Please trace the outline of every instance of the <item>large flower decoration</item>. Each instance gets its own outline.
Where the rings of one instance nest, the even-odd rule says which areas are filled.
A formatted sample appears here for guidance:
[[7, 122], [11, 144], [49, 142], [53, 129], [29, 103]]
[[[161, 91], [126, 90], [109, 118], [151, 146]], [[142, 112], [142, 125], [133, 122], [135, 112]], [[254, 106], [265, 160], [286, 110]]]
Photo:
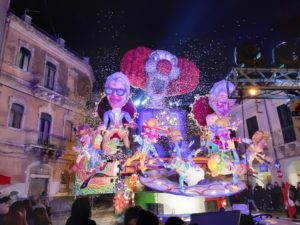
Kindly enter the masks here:
[[155, 78], [154, 84], [160, 86], [159, 81], [163, 87], [165, 85], [160, 81], [168, 80], [168, 84], [166, 88], [166, 96], [175, 96], [180, 95], [191, 92], [196, 88], [199, 83], [199, 71], [195, 64], [187, 59], [183, 58], [178, 58], [172, 54], [166, 51], [160, 50], [152, 51], [151, 49], [144, 47], [137, 47], [137, 48], [129, 50], [124, 56], [121, 61], [121, 70], [129, 79], [132, 86], [146, 91], [149, 89], [150, 79]]

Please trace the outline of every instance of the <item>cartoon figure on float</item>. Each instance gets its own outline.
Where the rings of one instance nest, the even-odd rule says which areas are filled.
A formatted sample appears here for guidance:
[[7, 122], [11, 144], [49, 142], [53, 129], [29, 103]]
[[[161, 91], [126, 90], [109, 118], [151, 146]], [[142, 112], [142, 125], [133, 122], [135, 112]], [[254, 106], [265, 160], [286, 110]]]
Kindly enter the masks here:
[[140, 164], [140, 170], [144, 173], [147, 169], [147, 165], [146, 167], [145, 162], [150, 152], [154, 157], [159, 158], [158, 154], [154, 145], [153, 144], [157, 142], [158, 137], [159, 139], [159, 134], [160, 128], [157, 119], [149, 119], [143, 126], [143, 131], [141, 135], [135, 135], [134, 138], [134, 142], [136, 142], [141, 145], [140, 146], [134, 154], [133, 156], [127, 159], [124, 165], [127, 166], [131, 165], [133, 161], [138, 160], [139, 160]]
[[122, 72], [117, 72], [112, 74], [108, 77], [105, 84], [105, 91], [107, 98], [108, 102], [112, 109], [104, 113], [103, 118], [104, 133], [103, 142], [103, 150], [106, 150], [106, 145], [108, 145], [111, 139], [115, 138], [120, 139], [123, 141], [126, 148], [129, 148], [130, 144], [128, 134], [129, 136], [128, 130], [124, 127], [123, 122], [123, 118], [127, 122], [129, 127], [135, 127], [136, 124], [134, 123], [133, 119], [128, 112], [123, 111], [122, 107], [128, 102], [130, 94], [130, 84], [128, 79]]
[[230, 136], [231, 130], [236, 130], [238, 124], [235, 122], [231, 123], [228, 116], [236, 101], [228, 98], [227, 89], [226, 85], [228, 84], [229, 92], [234, 91], [235, 87], [230, 81], [226, 84], [226, 80], [222, 80], [214, 84], [212, 88], [209, 93], [209, 104], [214, 111], [214, 113], [207, 115], [206, 119], [207, 127], [207, 131], [212, 133], [211, 138], [208, 145], [206, 144], [209, 148], [208, 152], [213, 154], [209, 156], [208, 163], [208, 167], [213, 177], [220, 175], [224, 175], [233, 174], [233, 180], [234, 184], [238, 184], [238, 175], [246, 173], [246, 166], [242, 161], [241, 163], [235, 147], [235, 142], [241, 142], [240, 138], [231, 138]]
[[96, 149], [93, 148], [94, 144], [92, 141], [93, 139], [92, 134], [93, 132], [89, 125], [84, 124], [86, 125], [80, 125], [77, 130], [79, 136], [78, 140], [79, 142], [76, 147], [75, 145], [72, 150], [78, 153], [78, 155], [74, 164], [72, 167], [72, 171], [76, 171], [79, 169], [83, 169], [86, 173], [90, 174], [99, 169], [101, 162], [102, 164], [101, 157], [101, 152]]
[[99, 147], [93, 148], [101, 144], [101, 137], [96, 137], [97, 141], [95, 141], [94, 135], [98, 136], [97, 132], [101, 130], [101, 128], [97, 128], [98, 131], [94, 131], [87, 125], [80, 125], [77, 129], [78, 141], [77, 146], [73, 146], [73, 150], [78, 153], [75, 163], [72, 165], [71, 169], [75, 174], [75, 188], [74, 186], [75, 195], [79, 195], [83, 194], [94, 193], [95, 189], [102, 187], [106, 187], [106, 184], [98, 180], [91, 183], [91, 189], [82, 191], [81, 189], [86, 187], [92, 176], [96, 173], [101, 172], [105, 172], [106, 168], [106, 162], [102, 160], [101, 154], [102, 153]]
[[[173, 142], [174, 142], [175, 146], [171, 159], [168, 163], [164, 163], [164, 167], [166, 168], [173, 169], [176, 171], [179, 176], [179, 180], [180, 192], [184, 193], [185, 191], [184, 183], [186, 183], [188, 187], [194, 186], [194, 185], [198, 184], [198, 182], [204, 179], [205, 173], [203, 169], [195, 165], [195, 164], [192, 159], [192, 157], [196, 156], [200, 151], [200, 149], [191, 151], [189, 154], [186, 153], [188, 149], [184, 148], [184, 144], [179, 145], [179, 142], [183, 139], [181, 134], [180, 131], [176, 130], [172, 130], [167, 132]], [[188, 147], [190, 147], [193, 143], [194, 142], [190, 143]]]
[[250, 171], [253, 172], [254, 172], [254, 170], [252, 166], [255, 159], [261, 164], [265, 163], [265, 162], [269, 163], [273, 163], [275, 161], [270, 157], [266, 156], [263, 152], [268, 143], [267, 143], [270, 138], [270, 133], [265, 131], [257, 131], [253, 134], [252, 138], [252, 142], [249, 146], [246, 151], [245, 161], [248, 163]]

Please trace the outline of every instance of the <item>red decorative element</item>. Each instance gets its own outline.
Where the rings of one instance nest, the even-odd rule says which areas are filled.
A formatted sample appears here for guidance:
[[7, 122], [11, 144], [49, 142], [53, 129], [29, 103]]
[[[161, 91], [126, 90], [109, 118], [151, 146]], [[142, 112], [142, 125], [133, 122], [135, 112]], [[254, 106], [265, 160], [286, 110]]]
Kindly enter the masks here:
[[[103, 120], [103, 115], [106, 111], [111, 110], [111, 107], [110, 107], [106, 97], [105, 97], [99, 102], [98, 106], [97, 111], [100, 119]], [[131, 99], [129, 99], [127, 103], [123, 106], [122, 110], [129, 113], [132, 118], [133, 118], [136, 111], [136, 109]], [[122, 122], [125, 123], [125, 121]]]
[[157, 71], [161, 74], [167, 76], [170, 72], [172, 68], [172, 65], [170, 61], [163, 59], [161, 60], [159, 60], [157, 64]]
[[198, 86], [199, 82], [199, 71], [195, 64], [187, 59], [183, 58], [179, 58], [178, 61], [178, 65], [180, 69], [180, 73], [179, 78], [173, 81], [169, 84], [168, 89], [167, 96], [173, 96], [185, 94], [191, 92]]
[[129, 50], [129, 51], [125, 53], [125, 54], [121, 60], [120, 70], [127, 76], [130, 82], [132, 87], [143, 89], [146, 87], [147, 77], [144, 66], [152, 50], [146, 47], [137, 47], [137, 48]]
[[[137, 47], [126, 52], [121, 61], [120, 69], [128, 78], [130, 82], [132, 87], [139, 88], [145, 90], [147, 81], [147, 75], [145, 71], [145, 65], [152, 50], [146, 47]], [[168, 87], [167, 96], [173, 96], [185, 94], [191, 92], [198, 86], [200, 73], [198, 69], [195, 64], [187, 59], [183, 58], [178, 58], [178, 66], [180, 69], [180, 74], [178, 78], [170, 83]], [[157, 65], [157, 70], [162, 74], [164, 74], [171, 70], [171, 66], [170, 62], [166, 63], [167, 60], [160, 60]]]
[[192, 114], [195, 121], [201, 126], [206, 126], [206, 116], [212, 113], [208, 101], [208, 97], [206, 96], [197, 96], [196, 95], [195, 100], [192, 106], [191, 113]]
[[279, 168], [276, 172], [277, 177], [280, 179], [282, 179], [283, 175], [283, 173]]
[[3, 185], [10, 184], [11, 179], [12, 178], [7, 176], [1, 175], [0, 175], [0, 185]]
[[126, 201], [124, 194], [122, 193], [124, 192], [118, 192], [115, 196], [113, 201], [114, 205], [115, 208], [117, 212], [122, 212], [128, 205], [127, 199]]
[[290, 200], [289, 191], [290, 187], [289, 183], [285, 182], [284, 185], [283, 189], [282, 187], [282, 191], [284, 202], [284, 204], [288, 212], [289, 218], [294, 218], [296, 211], [296, 207], [293, 203], [293, 205], [290, 204], [291, 201]]

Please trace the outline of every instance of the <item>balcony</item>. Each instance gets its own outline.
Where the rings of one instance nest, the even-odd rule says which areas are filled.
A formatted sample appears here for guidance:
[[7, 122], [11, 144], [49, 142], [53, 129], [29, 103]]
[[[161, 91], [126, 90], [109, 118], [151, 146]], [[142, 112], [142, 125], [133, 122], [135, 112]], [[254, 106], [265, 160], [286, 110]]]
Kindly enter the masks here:
[[55, 85], [54, 90], [49, 89], [41, 85], [40, 86], [40, 81], [36, 79], [34, 79], [30, 82], [31, 84], [31, 89], [34, 96], [47, 100], [47, 101], [62, 105], [65, 104], [75, 107], [80, 108], [85, 108], [86, 106], [87, 98], [79, 96], [76, 96], [70, 97], [69, 94], [70, 91], [68, 87], [64, 87], [56, 86]]
[[39, 156], [49, 158], [56, 158], [56, 159], [62, 156], [65, 151], [67, 142], [65, 138], [60, 136], [52, 135], [47, 133], [43, 133], [35, 131], [26, 131], [25, 138], [24, 136], [25, 153], [33, 155], [39, 157]]
[[47, 88], [38, 84], [34, 84], [36, 85], [32, 86], [32, 92], [34, 96], [41, 98], [54, 103], [60, 104], [64, 104], [65, 102], [65, 96], [64, 96], [53, 90]]

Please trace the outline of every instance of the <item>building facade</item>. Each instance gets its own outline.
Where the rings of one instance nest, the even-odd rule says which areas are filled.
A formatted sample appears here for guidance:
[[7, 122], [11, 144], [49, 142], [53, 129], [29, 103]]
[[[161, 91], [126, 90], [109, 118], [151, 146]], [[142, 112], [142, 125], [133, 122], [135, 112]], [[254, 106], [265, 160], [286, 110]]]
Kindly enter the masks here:
[[0, 192], [18, 191], [19, 195], [25, 197], [32, 195], [38, 195], [45, 191], [51, 196], [59, 195], [63, 192], [70, 191], [69, 186], [70, 178], [68, 170], [75, 157], [70, 147], [74, 144], [73, 126], [83, 122], [85, 114], [85, 108], [86, 102], [90, 96], [94, 79], [92, 69], [88, 62], [87, 58], [82, 59], [69, 51], [65, 48], [63, 39], [54, 39], [34, 27], [31, 23], [31, 18], [27, 15], [22, 19], [12, 14], [7, 14], [4, 19], [3, 33], [0, 64], [0, 174], [11, 177], [10, 184], [0, 186]]
[[279, 178], [277, 170], [274, 164], [269, 164], [267, 168], [256, 163], [255, 168], [258, 173], [257, 175], [261, 183], [265, 184], [269, 181], [273, 182], [276, 181], [280, 182], [287, 181], [295, 186], [300, 179], [300, 144], [297, 140], [290, 108], [290, 101], [286, 99], [261, 99], [257, 100], [253, 99], [248, 99], [237, 105], [232, 111], [232, 117], [236, 120], [240, 120], [241, 122], [237, 131], [236, 136], [251, 138], [254, 132], [258, 130], [265, 131], [269, 131], [272, 139], [268, 142], [268, 147], [265, 151], [266, 154], [279, 161], [281, 166], [281, 170], [283, 173], [283, 177]]

